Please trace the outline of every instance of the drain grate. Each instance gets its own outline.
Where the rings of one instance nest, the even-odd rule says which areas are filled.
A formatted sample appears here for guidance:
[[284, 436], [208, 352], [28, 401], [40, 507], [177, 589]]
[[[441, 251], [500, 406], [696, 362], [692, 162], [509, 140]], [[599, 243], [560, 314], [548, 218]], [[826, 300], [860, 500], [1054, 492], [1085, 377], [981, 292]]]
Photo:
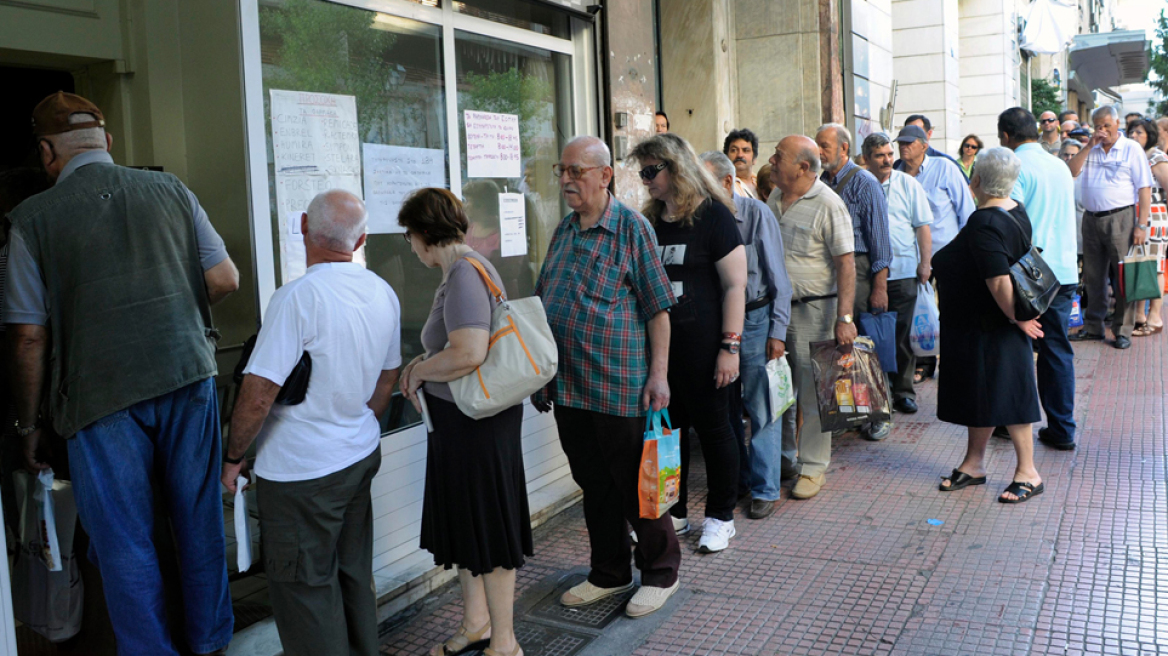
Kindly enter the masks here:
[[[523, 621], [516, 621], [515, 626], [516, 637], [523, 650], [525, 656], [575, 656], [594, 640], [594, 636]], [[468, 652], [463, 656], [480, 656], [483, 652], [477, 650]]]
[[572, 576], [553, 592], [536, 604], [530, 613], [531, 616], [589, 629], [602, 629], [622, 613], [626, 603], [634, 594], [633, 589], [584, 607], [570, 608], [560, 604], [559, 599], [563, 592], [584, 580], [584, 576]]

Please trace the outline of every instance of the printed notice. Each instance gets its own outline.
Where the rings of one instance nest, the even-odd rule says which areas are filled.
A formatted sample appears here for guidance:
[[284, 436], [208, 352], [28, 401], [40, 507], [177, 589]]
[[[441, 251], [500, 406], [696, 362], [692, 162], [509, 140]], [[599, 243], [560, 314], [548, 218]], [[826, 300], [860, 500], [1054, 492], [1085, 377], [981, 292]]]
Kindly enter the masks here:
[[404, 199], [414, 190], [426, 187], [446, 188], [446, 171], [445, 152], [440, 149], [429, 149], [371, 144], [362, 144], [365, 200], [368, 213], [367, 234], [405, 233], [405, 229], [398, 224], [397, 217]]
[[467, 147], [467, 171], [470, 178], [484, 177], [491, 178], [521, 178], [519, 119], [517, 115], [483, 112], [464, 110], [464, 117]]
[[306, 272], [305, 252], [299, 226], [300, 217], [316, 194], [332, 189], [344, 189], [362, 198], [360, 145], [354, 96], [280, 90], [272, 89], [270, 93], [270, 105], [277, 208], [283, 283], [288, 283]]
[[525, 216], [525, 199], [523, 194], [517, 193], [499, 193], [499, 207], [501, 246], [501, 257], [517, 256], [527, 255], [527, 238]]

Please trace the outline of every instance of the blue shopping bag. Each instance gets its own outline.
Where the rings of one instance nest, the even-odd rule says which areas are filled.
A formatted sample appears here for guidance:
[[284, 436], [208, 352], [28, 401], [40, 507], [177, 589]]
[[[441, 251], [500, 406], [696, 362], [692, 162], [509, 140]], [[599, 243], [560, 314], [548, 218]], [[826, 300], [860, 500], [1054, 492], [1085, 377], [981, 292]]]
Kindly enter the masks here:
[[1083, 326], [1084, 322], [1081, 305], [1081, 298], [1079, 294], [1075, 294], [1072, 300], [1072, 304], [1069, 316], [1069, 327], [1073, 328]]
[[[669, 416], [667, 409], [652, 412], [647, 416], [638, 486], [639, 517], [649, 519], [656, 519], [660, 517], [679, 500], [681, 465], [679, 434], [671, 428]], [[664, 417], [664, 428], [661, 422]]]
[[898, 369], [896, 357], [896, 327], [897, 313], [893, 311], [888, 311], [877, 314], [861, 313], [857, 320], [859, 333], [870, 338], [875, 346], [875, 351], [883, 371], [887, 373], [896, 373]]

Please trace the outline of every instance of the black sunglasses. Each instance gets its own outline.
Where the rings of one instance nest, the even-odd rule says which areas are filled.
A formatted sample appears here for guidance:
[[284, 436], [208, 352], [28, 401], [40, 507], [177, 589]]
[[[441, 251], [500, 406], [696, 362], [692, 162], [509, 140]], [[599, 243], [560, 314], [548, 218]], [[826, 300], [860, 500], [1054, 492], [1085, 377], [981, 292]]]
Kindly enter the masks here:
[[1057, 122], [1057, 119], [1051, 118], [1053, 119], [1041, 119], [1040, 123], [1044, 124], [1048, 123]]
[[667, 163], [661, 161], [661, 163], [646, 166], [639, 171], [639, 175], [643, 181], [652, 181], [658, 174], [658, 173], [667, 168]]
[[980, 150], [981, 147], [973, 143], [967, 143], [962, 145], [962, 148], [967, 148], [975, 150]]

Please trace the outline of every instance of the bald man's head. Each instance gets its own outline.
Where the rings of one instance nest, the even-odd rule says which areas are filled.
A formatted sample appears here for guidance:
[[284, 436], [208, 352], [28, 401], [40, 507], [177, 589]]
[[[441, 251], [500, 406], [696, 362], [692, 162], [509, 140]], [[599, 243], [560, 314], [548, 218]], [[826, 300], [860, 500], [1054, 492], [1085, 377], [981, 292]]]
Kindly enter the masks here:
[[611, 166], [612, 162], [611, 151], [602, 139], [584, 134], [573, 139], [565, 146], [564, 152], [565, 156], [570, 152], [588, 163], [588, 166]]
[[355, 251], [365, 231], [367, 215], [363, 201], [352, 193], [343, 190], [333, 189], [317, 195], [311, 202], [307, 210], [307, 238], [320, 248], [342, 253]]

